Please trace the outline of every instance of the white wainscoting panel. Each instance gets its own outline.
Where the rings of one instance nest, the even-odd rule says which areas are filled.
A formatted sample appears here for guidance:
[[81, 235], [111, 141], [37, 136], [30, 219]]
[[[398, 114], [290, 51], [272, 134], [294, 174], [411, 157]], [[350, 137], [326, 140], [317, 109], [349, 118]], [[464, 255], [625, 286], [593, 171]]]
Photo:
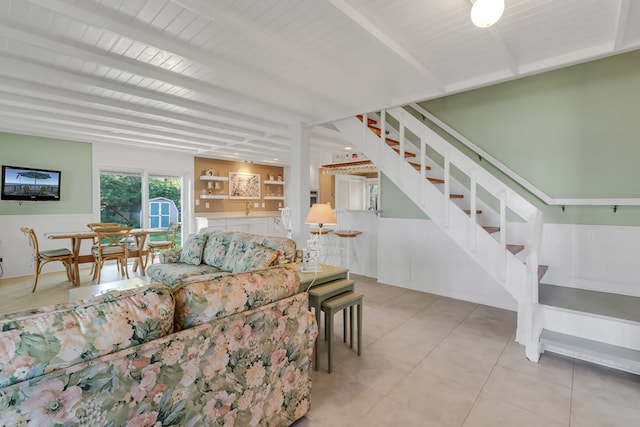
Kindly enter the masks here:
[[478, 303], [513, 310], [517, 309], [515, 300], [443, 232], [430, 220], [381, 218], [379, 226], [378, 252], [378, 281], [380, 282]]

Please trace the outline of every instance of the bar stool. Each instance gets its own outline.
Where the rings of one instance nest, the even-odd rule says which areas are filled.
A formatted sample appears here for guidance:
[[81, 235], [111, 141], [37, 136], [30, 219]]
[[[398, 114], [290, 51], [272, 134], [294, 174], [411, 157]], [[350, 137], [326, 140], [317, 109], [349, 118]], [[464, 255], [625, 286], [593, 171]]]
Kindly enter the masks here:
[[350, 342], [350, 348], [353, 348], [354, 322], [354, 307], [357, 307], [357, 355], [361, 356], [362, 340], [362, 307], [363, 295], [350, 291], [324, 301], [320, 307], [325, 314], [325, 330], [327, 334], [328, 350], [328, 373], [332, 373], [333, 361], [332, 349], [333, 333], [333, 315], [339, 311], [343, 311], [343, 339], [346, 343], [347, 331], [347, 307], [349, 310]]
[[[354, 280], [348, 279], [342, 279], [311, 287], [308, 292], [309, 298], [309, 306], [315, 308], [316, 321], [319, 328], [320, 326], [321, 322], [321, 311], [322, 303], [326, 300], [336, 296], [347, 292], [354, 291], [355, 285]], [[319, 369], [318, 343], [317, 339], [314, 345], [314, 371]], [[327, 335], [327, 330], [325, 327], [325, 335]]]
[[351, 269], [351, 257], [353, 257], [356, 265], [360, 270], [361, 266], [358, 253], [358, 248], [356, 239], [358, 235], [362, 234], [362, 231], [353, 230], [351, 226], [351, 220], [348, 212], [336, 209], [334, 213], [337, 219], [337, 225], [334, 231], [336, 239], [332, 260], [333, 264], [343, 266]]

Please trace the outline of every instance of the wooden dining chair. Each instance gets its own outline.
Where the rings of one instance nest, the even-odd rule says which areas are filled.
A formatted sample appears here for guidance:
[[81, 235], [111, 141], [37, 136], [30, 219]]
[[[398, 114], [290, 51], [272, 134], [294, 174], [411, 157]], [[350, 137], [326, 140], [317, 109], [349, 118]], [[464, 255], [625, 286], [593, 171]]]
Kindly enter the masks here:
[[[166, 230], [165, 236], [164, 240], [154, 241], [148, 241], [146, 244], [148, 251], [151, 256], [151, 263], [153, 264], [155, 260], [155, 256], [162, 250], [169, 249], [175, 247], [175, 243], [177, 234], [181, 227], [181, 223], [177, 222], [170, 222]], [[148, 254], [147, 256], [147, 261], [145, 261], [145, 269], [148, 262]]]
[[59, 261], [64, 264], [69, 281], [73, 282], [73, 256], [71, 251], [67, 248], [63, 248], [40, 251], [37, 236], [34, 229], [26, 227], [21, 227], [20, 229], [26, 236], [33, 251], [34, 268], [35, 272], [33, 288], [31, 293], [35, 292], [38, 282], [39, 276], [44, 265], [50, 262]]
[[100, 283], [101, 271], [105, 261], [112, 260], [116, 260], [118, 264], [121, 275], [129, 278], [128, 271], [128, 256], [130, 232], [133, 227], [127, 226], [104, 226], [102, 227], [95, 227], [93, 231], [96, 233], [96, 238], [97, 244], [93, 246], [92, 253], [94, 256], [94, 271], [93, 278], [96, 283]]
[[[88, 222], [87, 227], [93, 231], [95, 231], [96, 228], [101, 227], [112, 227], [119, 226], [122, 224], [115, 222], [92, 222], [94, 223], [89, 223]], [[94, 278], [95, 270], [95, 264], [96, 263], [92, 264], [90, 275]], [[92, 246], [92, 250], [93, 252], [93, 248], [97, 245], [97, 237], [94, 237]]]

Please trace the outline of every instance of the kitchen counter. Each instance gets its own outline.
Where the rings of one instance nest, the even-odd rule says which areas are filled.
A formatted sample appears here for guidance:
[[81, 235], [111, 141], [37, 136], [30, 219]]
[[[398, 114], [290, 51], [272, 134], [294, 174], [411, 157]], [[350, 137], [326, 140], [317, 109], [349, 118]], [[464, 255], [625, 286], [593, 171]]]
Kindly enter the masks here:
[[198, 230], [206, 227], [219, 229], [226, 231], [238, 231], [256, 234], [274, 236], [283, 236], [287, 234], [281, 223], [279, 211], [260, 211], [250, 212], [248, 216], [244, 211], [241, 212], [220, 212], [204, 214], [200, 214], [196, 216], [196, 224]]
[[215, 219], [240, 218], [259, 218], [280, 217], [280, 211], [250, 211], [248, 216], [244, 211], [239, 211], [235, 212], [224, 212], [204, 213], [200, 213], [196, 214], [196, 218]]

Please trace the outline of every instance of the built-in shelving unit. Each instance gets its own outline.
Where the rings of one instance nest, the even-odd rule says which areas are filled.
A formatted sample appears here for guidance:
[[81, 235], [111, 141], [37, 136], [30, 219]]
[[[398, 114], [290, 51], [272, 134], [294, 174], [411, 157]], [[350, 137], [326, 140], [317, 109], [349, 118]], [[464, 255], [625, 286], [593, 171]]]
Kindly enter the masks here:
[[200, 195], [200, 199], [229, 199], [228, 195], [224, 194], [224, 191], [222, 185], [217, 182], [224, 182], [228, 181], [228, 177], [224, 176], [208, 175], [202, 175], [198, 178], [202, 181], [208, 181], [207, 188], [211, 191], [212, 187], [211, 186], [211, 182], [216, 182], [215, 186], [217, 187], [214, 190], [218, 192], [222, 192], [223, 194], [204, 194]]
[[271, 185], [276, 186], [278, 195], [270, 195], [268, 191], [267, 189], [267, 193], [268, 194], [263, 197], [264, 200], [284, 200], [284, 186], [285, 182], [281, 180], [265, 180], [264, 183], [265, 186], [269, 186]]
[[228, 195], [211, 195], [207, 194], [205, 195], [200, 195], [200, 199], [227, 199], [229, 198]]
[[218, 176], [205, 175], [201, 175], [200, 178], [201, 181], [228, 181], [228, 177]]

